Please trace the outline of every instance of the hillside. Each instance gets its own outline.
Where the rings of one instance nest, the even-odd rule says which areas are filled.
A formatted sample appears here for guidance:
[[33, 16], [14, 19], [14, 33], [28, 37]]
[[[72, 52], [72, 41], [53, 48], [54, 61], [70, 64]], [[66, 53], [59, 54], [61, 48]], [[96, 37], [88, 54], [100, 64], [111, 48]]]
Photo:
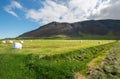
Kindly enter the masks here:
[[18, 37], [21, 38], [43, 38], [47, 37], [48, 39], [48, 37], [61, 35], [73, 38], [77, 38], [75, 37], [79, 38], [92, 39], [96, 38], [94, 39], [100, 39], [98, 38], [103, 37], [103, 39], [120, 39], [120, 20], [91, 20], [87, 21], [72, 23], [63, 23], [53, 22], [46, 25], [42, 26], [41, 27], [37, 29], [23, 34]]

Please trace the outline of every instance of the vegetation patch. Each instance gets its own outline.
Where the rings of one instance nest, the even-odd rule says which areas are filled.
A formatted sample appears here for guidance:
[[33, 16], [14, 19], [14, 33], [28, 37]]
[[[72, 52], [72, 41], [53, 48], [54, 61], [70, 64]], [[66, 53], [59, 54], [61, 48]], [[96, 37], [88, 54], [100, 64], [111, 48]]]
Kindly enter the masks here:
[[30, 74], [34, 73], [34, 77], [37, 79], [74, 79], [75, 77], [74, 78], [75, 72], [81, 71], [80, 72], [85, 75], [86, 72], [88, 68], [87, 65], [87, 63], [91, 61], [92, 59], [104, 54], [107, 51], [113, 46], [113, 44], [109, 44], [107, 45], [103, 45], [95, 47], [91, 47], [86, 49], [77, 50], [72, 52], [70, 52], [63, 54], [59, 54], [51, 56], [47, 56], [40, 58], [39, 57], [39, 56], [31, 54], [27, 56], [25, 60], [25, 65], [26, 63], [25, 67], [28, 68], [29, 72], [26, 73]]
[[[35, 40], [35, 39], [32, 41], [28, 40], [24, 40], [23, 47], [22, 49], [14, 49], [12, 48], [12, 44], [9, 43], [9, 40], [6, 40], [6, 44], [4, 44], [0, 43], [0, 79], [75, 79], [76, 77], [76, 73], [79, 72], [78, 77], [85, 77], [87, 72], [89, 68], [88, 68], [87, 64], [94, 59], [100, 56], [104, 56], [107, 51], [113, 47], [114, 43], [111, 43], [114, 41], [102, 40], [102, 44], [98, 44], [98, 42], [101, 40]], [[19, 40], [12, 40], [15, 42], [19, 42]]]
[[91, 70], [90, 75], [89, 74], [90, 79], [120, 79], [120, 56], [119, 58], [120, 54], [120, 49], [119, 51], [120, 47], [119, 43], [117, 44], [116, 44], [114, 48], [110, 50], [108, 54], [105, 58], [103, 62], [102, 61], [100, 65], [97, 65], [99, 66]]

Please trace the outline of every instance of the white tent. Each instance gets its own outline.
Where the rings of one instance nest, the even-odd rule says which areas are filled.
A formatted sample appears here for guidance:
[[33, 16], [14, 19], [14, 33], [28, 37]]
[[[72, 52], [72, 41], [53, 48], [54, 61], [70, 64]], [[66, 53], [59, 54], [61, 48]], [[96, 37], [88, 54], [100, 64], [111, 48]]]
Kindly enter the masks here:
[[17, 42], [16, 42], [14, 43], [13, 44], [13, 48], [16, 49], [22, 49], [22, 44]]
[[1, 42], [4, 44], [7, 42], [4, 40]]
[[8, 40], [10, 41], [8, 42], [12, 44], [14, 42], [12, 40]]

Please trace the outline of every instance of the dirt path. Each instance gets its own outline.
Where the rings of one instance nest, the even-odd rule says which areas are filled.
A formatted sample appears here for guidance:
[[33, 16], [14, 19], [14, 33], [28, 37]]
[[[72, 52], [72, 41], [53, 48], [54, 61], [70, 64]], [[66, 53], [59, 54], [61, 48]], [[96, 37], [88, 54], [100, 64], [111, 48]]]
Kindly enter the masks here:
[[87, 78], [78, 72], [75, 74], [75, 79], [87, 79]]
[[105, 56], [97, 56], [99, 57], [95, 58], [86, 65], [90, 68], [89, 69], [95, 68], [93, 67], [97, 66], [100, 62], [100, 61], [104, 60]]

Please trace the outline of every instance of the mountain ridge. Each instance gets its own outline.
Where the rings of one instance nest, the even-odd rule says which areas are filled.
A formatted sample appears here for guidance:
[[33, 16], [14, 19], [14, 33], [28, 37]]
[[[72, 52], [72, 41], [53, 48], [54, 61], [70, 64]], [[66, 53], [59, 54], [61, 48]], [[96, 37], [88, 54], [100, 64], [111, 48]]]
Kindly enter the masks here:
[[29, 32], [27, 32], [19, 36], [19, 38], [36, 38], [49, 37], [59, 35], [64, 35], [70, 37], [78, 37], [83, 38], [81, 37], [90, 36], [90, 34], [92, 39], [92, 36], [98, 36], [97, 38], [99, 38], [99, 36], [107, 36], [111, 37], [111, 40], [112, 39], [116, 39], [116, 38], [113, 38], [112, 36], [118, 37], [117, 38], [118, 39], [119, 39], [120, 33], [120, 20], [116, 20], [108, 19], [106, 20], [91, 20], [79, 22], [71, 23], [66, 23], [52, 22], [48, 24], [42, 26], [37, 29], [33, 30]]

